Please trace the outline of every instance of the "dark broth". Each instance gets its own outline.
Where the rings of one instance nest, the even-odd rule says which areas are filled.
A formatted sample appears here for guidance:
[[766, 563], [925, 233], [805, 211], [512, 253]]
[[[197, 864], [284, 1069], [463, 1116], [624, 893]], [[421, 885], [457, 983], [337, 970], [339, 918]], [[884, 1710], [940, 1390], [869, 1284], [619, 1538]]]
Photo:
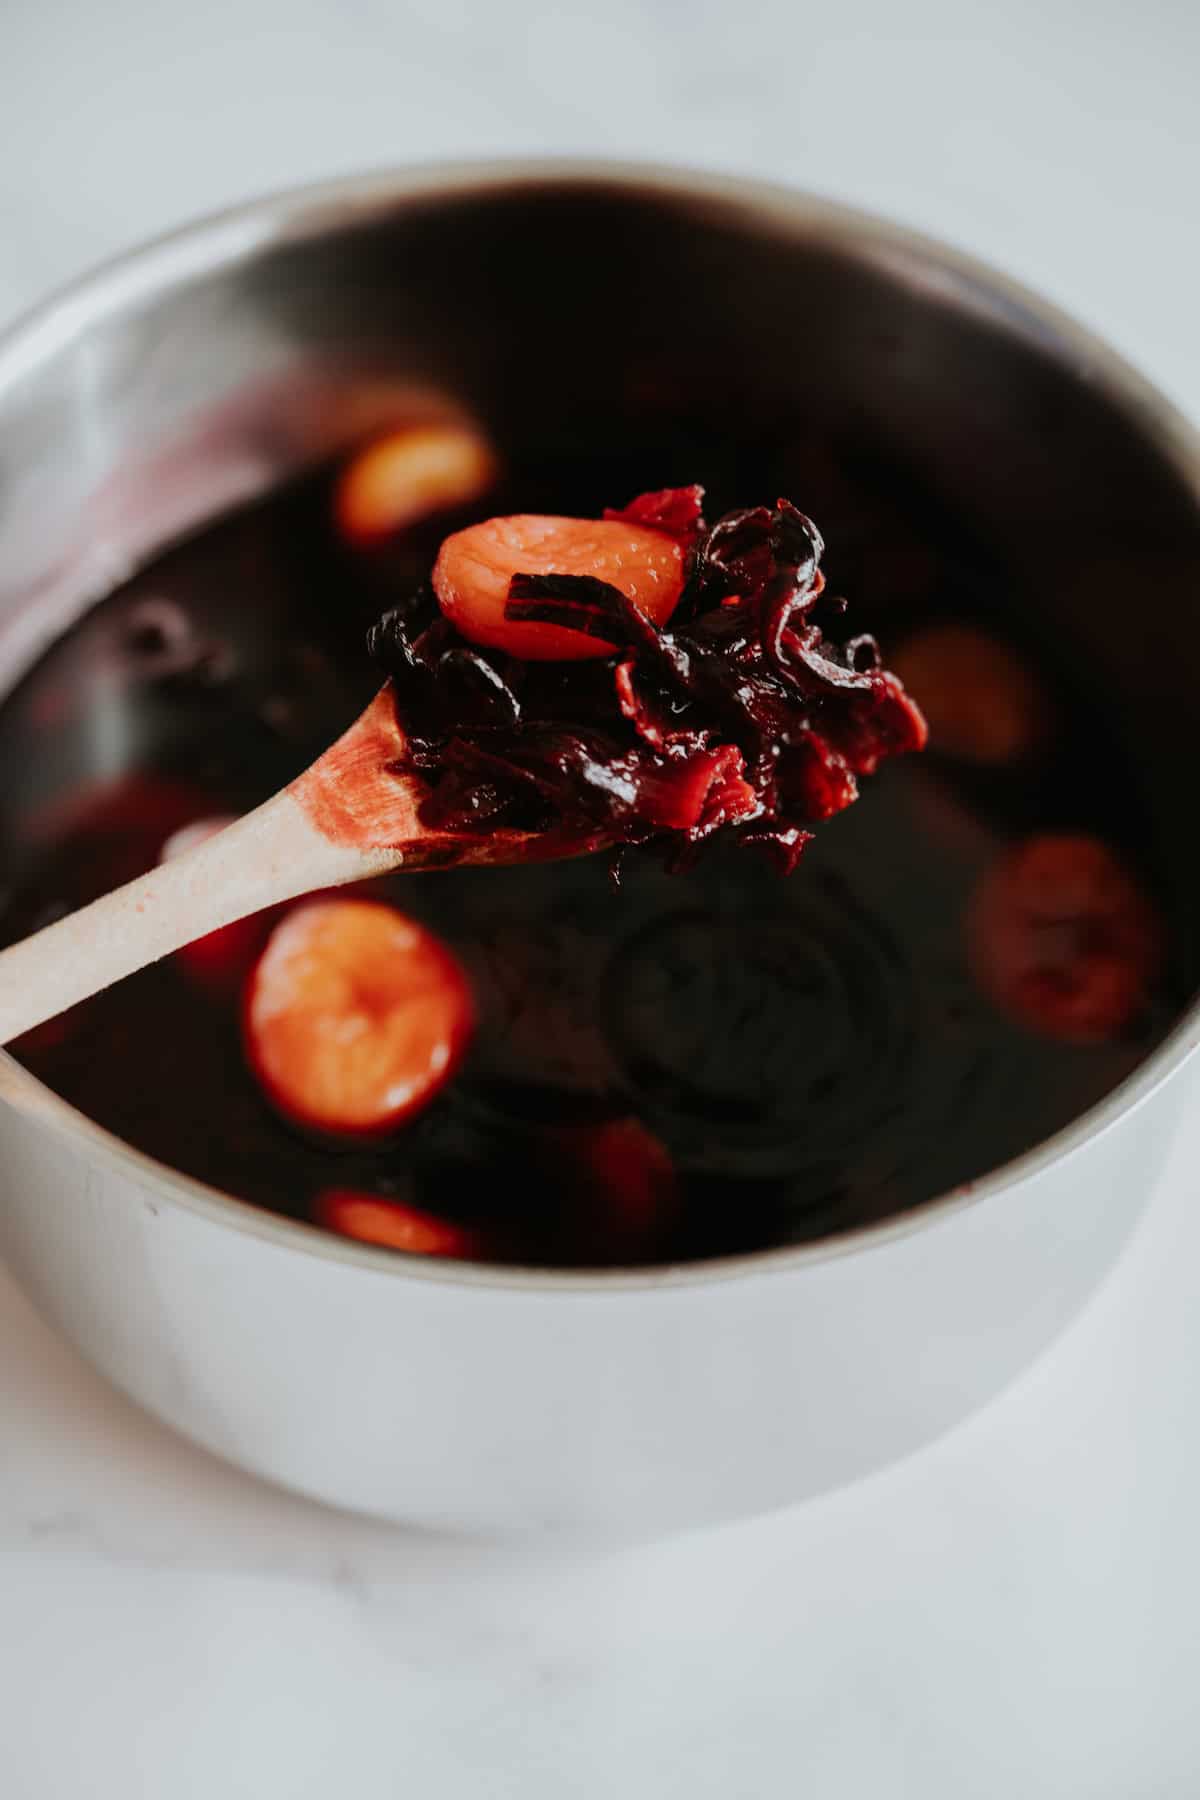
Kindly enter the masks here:
[[[804, 445], [772, 464], [763, 493], [787, 490], [825, 529], [829, 578], [888, 651], [918, 622], [943, 616], [984, 621], [1036, 663], [1056, 720], [1040, 754], [985, 776], [933, 754], [887, 766], [852, 809], [820, 829], [797, 874], [785, 882], [748, 850], [711, 850], [692, 873], [669, 877], [650, 855], [628, 857], [618, 891], [603, 859], [547, 867], [395, 877], [373, 886], [453, 945], [476, 985], [481, 1028], [465, 1069], [425, 1113], [388, 1147], [335, 1149], [305, 1141], [274, 1118], [243, 1061], [237, 988], [199, 981], [178, 958], [147, 970], [25, 1039], [20, 1059], [86, 1115], [168, 1164], [263, 1207], [305, 1219], [319, 1191], [335, 1186], [391, 1195], [486, 1228], [502, 1260], [578, 1264], [705, 1257], [804, 1241], [900, 1212], [997, 1166], [1053, 1133], [1121, 1081], [1161, 1033], [1184, 978], [1171, 967], [1155, 1002], [1119, 1042], [1081, 1047], [1036, 1036], [1001, 1016], [974, 985], [965, 953], [963, 911], [981, 871], [1003, 843], [1039, 829], [1089, 830], [1116, 847], [1171, 918], [1135, 764], [1098, 729], [1089, 701], [1057, 672], [999, 566], [893, 481]], [[20, 798], [0, 797], [10, 876], [0, 927], [11, 940], [151, 865], [170, 831], [199, 816], [244, 811], [293, 777], [356, 715], [376, 684], [362, 647], [369, 620], [427, 572], [444, 518], [384, 553], [356, 557], [334, 539], [325, 481], [315, 481], [217, 523], [166, 553], [98, 606], [46, 654], [0, 710], [0, 767], [27, 772]], [[571, 1157], [597, 1126], [634, 1116], [670, 1151], [678, 1197], [651, 1232], [631, 1235], [573, 1169]], [[549, 453], [480, 509], [595, 511], [644, 487], [707, 473], [678, 447], [639, 466]], [[712, 511], [762, 496], [709, 470]]]

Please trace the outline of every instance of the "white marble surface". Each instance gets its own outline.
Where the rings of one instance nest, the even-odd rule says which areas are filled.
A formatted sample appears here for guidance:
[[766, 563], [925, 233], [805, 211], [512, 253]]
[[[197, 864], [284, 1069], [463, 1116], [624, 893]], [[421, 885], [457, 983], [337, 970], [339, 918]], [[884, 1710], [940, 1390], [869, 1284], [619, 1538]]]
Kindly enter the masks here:
[[[328, 1795], [689, 1800], [804, 1794], [832, 1800], [1187, 1800], [1200, 1791], [1200, 1506], [1198, 1122], [1122, 1268], [1065, 1340], [1005, 1398], [933, 1450], [849, 1492], [772, 1519], [619, 1555], [543, 1557], [421, 1538], [329, 1513], [258, 1486], [184, 1446], [105, 1390], [0, 1281], [0, 1792], [6, 1800], [328, 1800]], [[589, 150], [776, 173], [920, 224], [1002, 262], [1088, 318], [1200, 416], [1195, 197], [1200, 169], [1200, 12], [1192, 0], [1009, 0], [1003, 9], [961, 0], [782, 0], [606, 0], [605, 7], [452, 0], [214, 0], [188, 9], [135, 0], [0, 0], [0, 318], [108, 251], [196, 211], [306, 175], [419, 156]]]

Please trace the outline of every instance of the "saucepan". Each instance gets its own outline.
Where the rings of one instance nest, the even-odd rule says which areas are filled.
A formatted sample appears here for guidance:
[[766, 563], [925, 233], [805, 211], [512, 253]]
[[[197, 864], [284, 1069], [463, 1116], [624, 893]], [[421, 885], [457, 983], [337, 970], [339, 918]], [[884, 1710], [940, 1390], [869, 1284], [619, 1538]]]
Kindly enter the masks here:
[[[530, 438], [640, 429], [687, 384], [691, 432], [729, 447], [834, 417], [1004, 549], [1047, 629], [1097, 671], [1110, 717], [1144, 743], [1180, 889], [1200, 895], [1194, 812], [1195, 698], [1200, 686], [1200, 446], [1171, 406], [1087, 332], [998, 273], [902, 229], [777, 187], [653, 169], [540, 163], [424, 169], [314, 186], [235, 209], [127, 256], [39, 307], [0, 344], [0, 691], [90, 602], [171, 537], [359, 441], [415, 391], [519, 422]], [[802, 1245], [673, 1267], [581, 1271], [475, 1266], [391, 1255], [267, 1213], [175, 1172], [114, 1138], [0, 1054], [0, 1240], [14, 1273], [49, 1320], [109, 1379], [162, 1421], [245, 1469], [332, 1504], [449, 1530], [628, 1536], [764, 1511], [846, 1483], [929, 1442], [1004, 1388], [1070, 1322], [1113, 1264], [1145, 1202], [1192, 1088], [1185, 1065], [1200, 1033], [1200, 1012], [1183, 1004], [1153, 1053], [1102, 1103], [1016, 1161], [911, 1211]], [[39, 793], [34, 767], [0, 770], [0, 790]]]

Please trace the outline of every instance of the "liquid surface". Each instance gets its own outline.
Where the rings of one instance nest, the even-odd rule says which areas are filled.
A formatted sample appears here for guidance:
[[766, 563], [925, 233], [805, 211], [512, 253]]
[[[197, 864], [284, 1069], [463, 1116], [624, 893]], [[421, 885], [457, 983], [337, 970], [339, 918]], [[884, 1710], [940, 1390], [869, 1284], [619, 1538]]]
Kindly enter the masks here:
[[[1140, 805], [1142, 772], [1097, 730], [1089, 704], [1032, 648], [1002, 574], [935, 517], [916, 527], [909, 514], [821, 458], [786, 486], [826, 531], [829, 582], [853, 597], [856, 621], [879, 636], [886, 656], [927, 619], [996, 621], [1044, 689], [1047, 723], [1031, 752], [1000, 768], [936, 754], [887, 765], [855, 806], [823, 827], [790, 880], [745, 849], [711, 850], [688, 875], [667, 875], [652, 857], [630, 856], [616, 890], [606, 861], [396, 877], [370, 885], [448, 942], [470, 976], [479, 1012], [479, 1033], [460, 1075], [391, 1145], [340, 1149], [304, 1139], [271, 1113], [241, 1051], [238, 980], [172, 957], [34, 1033], [17, 1048], [23, 1062], [83, 1112], [162, 1161], [265, 1208], [308, 1219], [331, 1187], [393, 1196], [483, 1231], [497, 1259], [570, 1265], [698, 1258], [803, 1241], [894, 1214], [985, 1173], [1059, 1129], [1127, 1076], [1166, 1027], [1185, 982], [1174, 954], [1149, 1005], [1111, 1042], [1075, 1045], [1025, 1030], [995, 1006], [972, 975], [965, 922], [975, 885], [1003, 847], [1035, 831], [1089, 831], [1113, 846], [1153, 897], [1170, 943], [1173, 911]], [[0, 711], [0, 767], [27, 772], [20, 793], [0, 794], [0, 824], [9, 874], [0, 927], [10, 941], [150, 866], [170, 833], [198, 817], [245, 811], [308, 765], [364, 705], [376, 683], [362, 648], [370, 619], [427, 574], [445, 519], [382, 551], [350, 553], [330, 530], [328, 491], [318, 483], [222, 521], [166, 554], [102, 603], [39, 663]], [[663, 478], [664, 470], [573, 470], [569, 485], [549, 461], [519, 483], [523, 506], [591, 513]], [[606, 1129], [635, 1121], [670, 1158], [670, 1200], [631, 1224], [622, 1169], [606, 1178]], [[746, 497], [716, 482], [710, 498], [722, 506]], [[492, 494], [475, 516], [503, 509], [507, 496]]]

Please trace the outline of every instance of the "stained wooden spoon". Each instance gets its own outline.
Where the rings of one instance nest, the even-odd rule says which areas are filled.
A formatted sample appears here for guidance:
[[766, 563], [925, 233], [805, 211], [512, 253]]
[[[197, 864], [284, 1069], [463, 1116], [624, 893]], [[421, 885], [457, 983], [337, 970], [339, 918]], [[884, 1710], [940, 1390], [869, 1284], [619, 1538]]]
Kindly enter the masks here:
[[198, 845], [0, 953], [0, 1043], [5, 1043], [133, 972], [199, 938], [269, 906], [323, 888], [339, 886], [399, 868], [415, 870], [477, 864], [504, 864], [578, 856], [603, 846], [607, 840], [499, 830], [474, 835], [429, 830], [418, 817], [426, 790], [418, 777], [397, 767], [406, 749], [389, 688], [385, 687], [344, 735], [289, 787]]

